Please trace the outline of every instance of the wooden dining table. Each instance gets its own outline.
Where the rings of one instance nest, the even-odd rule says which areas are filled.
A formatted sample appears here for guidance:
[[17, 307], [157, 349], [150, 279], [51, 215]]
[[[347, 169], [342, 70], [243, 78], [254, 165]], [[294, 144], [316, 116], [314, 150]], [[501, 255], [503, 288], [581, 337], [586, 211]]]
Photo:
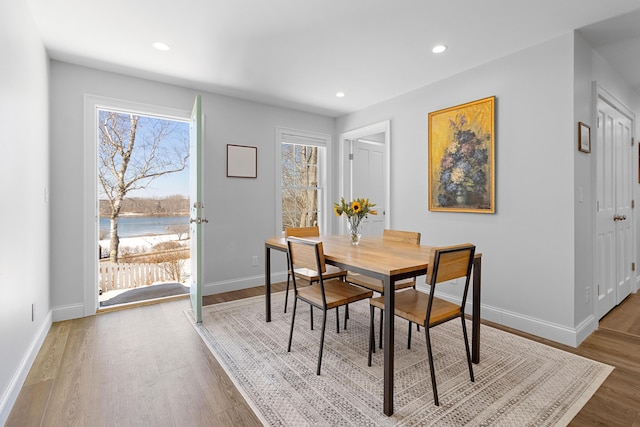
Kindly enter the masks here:
[[[381, 237], [363, 237], [357, 246], [352, 245], [348, 235], [323, 235], [318, 237], [308, 237], [309, 240], [322, 241], [326, 263], [354, 272], [359, 273], [382, 280], [384, 284], [384, 299], [385, 307], [394, 307], [395, 296], [394, 283], [399, 280], [426, 274], [431, 246], [384, 241]], [[384, 342], [384, 398], [383, 409], [385, 414], [389, 416], [393, 415], [394, 333], [394, 324], [395, 316], [384, 316], [383, 332]], [[472, 361], [478, 364], [480, 359], [480, 302], [481, 280], [481, 254], [476, 253], [473, 263], [472, 294]], [[265, 242], [265, 301], [266, 321], [271, 322], [271, 250], [286, 252], [287, 246], [285, 237], [272, 237]]]

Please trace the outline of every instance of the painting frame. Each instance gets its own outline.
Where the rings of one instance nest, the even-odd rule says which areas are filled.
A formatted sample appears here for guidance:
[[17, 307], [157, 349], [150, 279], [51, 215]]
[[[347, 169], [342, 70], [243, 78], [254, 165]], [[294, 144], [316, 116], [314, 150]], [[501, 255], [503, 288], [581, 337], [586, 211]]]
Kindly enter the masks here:
[[253, 146], [249, 146], [232, 144], [227, 144], [227, 177], [244, 178], [257, 178], [257, 147]]
[[591, 131], [590, 126], [582, 122], [578, 122], [578, 147], [579, 151], [586, 153], [591, 153]]
[[428, 206], [430, 211], [495, 214], [495, 95], [466, 103], [428, 113], [428, 164], [429, 170], [428, 195], [429, 199]]

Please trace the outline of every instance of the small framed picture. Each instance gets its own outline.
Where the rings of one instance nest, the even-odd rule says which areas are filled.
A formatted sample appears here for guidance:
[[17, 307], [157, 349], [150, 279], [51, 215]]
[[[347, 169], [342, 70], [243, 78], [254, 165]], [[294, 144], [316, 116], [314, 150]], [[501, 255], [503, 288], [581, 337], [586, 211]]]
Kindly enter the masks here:
[[591, 143], [590, 126], [589, 126], [582, 122], [579, 122], [578, 127], [578, 145], [579, 151], [586, 153], [591, 153]]
[[228, 144], [227, 147], [227, 177], [253, 178], [257, 178], [257, 147]]

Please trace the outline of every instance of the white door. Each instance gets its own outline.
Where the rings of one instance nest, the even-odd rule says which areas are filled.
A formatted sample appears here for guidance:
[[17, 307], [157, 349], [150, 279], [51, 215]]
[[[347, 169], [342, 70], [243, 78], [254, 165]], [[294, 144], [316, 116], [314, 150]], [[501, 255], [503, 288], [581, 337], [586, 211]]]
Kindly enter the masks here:
[[385, 198], [386, 179], [385, 166], [386, 164], [384, 143], [376, 142], [365, 139], [356, 139], [351, 142], [352, 184], [352, 190], [350, 200], [357, 198], [368, 198], [371, 203], [377, 204], [373, 209], [377, 211], [378, 215], [370, 215], [362, 222], [363, 226], [362, 231], [363, 236], [382, 236], [385, 225]]
[[201, 96], [197, 95], [195, 101], [191, 117], [190, 138], [190, 254], [191, 270], [190, 293], [190, 297], [195, 319], [198, 323], [202, 322], [202, 277], [201, 272], [202, 244], [201, 240], [202, 224], [207, 221], [202, 219], [201, 176], [201, 169], [200, 158], [202, 134], [201, 115]]
[[[368, 219], [374, 218], [376, 222], [367, 225], [364, 235], [368, 236], [376, 234], [381, 236], [383, 229], [391, 227], [390, 202], [390, 146], [391, 142], [390, 121], [383, 121], [340, 134], [339, 139], [340, 158], [339, 177], [339, 194], [338, 201], [341, 195], [346, 199], [351, 199], [355, 196], [359, 198], [367, 198], [376, 205], [374, 209], [378, 211], [378, 215]], [[354, 153], [354, 141], [360, 139], [378, 143], [376, 150], [382, 150], [382, 157], [374, 153], [375, 160], [371, 160], [371, 156], [358, 159]], [[346, 229], [346, 221], [339, 221], [339, 230], [344, 233]], [[376, 185], [370, 185], [366, 182], [371, 179], [375, 180]], [[375, 169], [376, 176], [370, 176]], [[374, 165], [378, 160], [382, 165]], [[359, 144], [362, 149], [363, 144]], [[354, 184], [355, 179], [358, 183]], [[366, 188], [362, 188], [363, 184]]]
[[596, 206], [596, 260], [596, 313], [600, 319], [631, 292], [633, 272], [632, 267], [633, 243], [632, 212], [631, 208], [632, 198], [632, 134], [631, 119], [620, 112], [604, 100], [599, 98], [597, 119], [595, 152], [597, 165]]

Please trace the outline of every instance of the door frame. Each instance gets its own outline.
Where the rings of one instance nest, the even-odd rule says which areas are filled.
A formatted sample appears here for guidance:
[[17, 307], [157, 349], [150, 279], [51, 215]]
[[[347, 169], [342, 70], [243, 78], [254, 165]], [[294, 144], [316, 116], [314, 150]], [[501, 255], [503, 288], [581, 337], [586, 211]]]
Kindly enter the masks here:
[[89, 94], [84, 94], [84, 182], [83, 249], [84, 257], [83, 262], [84, 270], [82, 276], [84, 281], [83, 312], [84, 317], [95, 315], [99, 306], [98, 273], [98, 223], [99, 219], [98, 198], [98, 177], [97, 158], [98, 136], [97, 128], [98, 122], [97, 109], [120, 110], [188, 122], [191, 116], [191, 111], [112, 98]]
[[[339, 179], [338, 190], [339, 194], [350, 194], [352, 170], [349, 157], [350, 151], [349, 149], [351, 140], [362, 138], [373, 134], [384, 133], [385, 157], [386, 176], [385, 183], [385, 228], [391, 228], [390, 224], [391, 218], [390, 196], [391, 180], [391, 135], [390, 120], [386, 120], [366, 126], [354, 129], [340, 134], [338, 142], [339, 148]], [[345, 222], [340, 221], [338, 226], [340, 233], [344, 233], [346, 228]]]

